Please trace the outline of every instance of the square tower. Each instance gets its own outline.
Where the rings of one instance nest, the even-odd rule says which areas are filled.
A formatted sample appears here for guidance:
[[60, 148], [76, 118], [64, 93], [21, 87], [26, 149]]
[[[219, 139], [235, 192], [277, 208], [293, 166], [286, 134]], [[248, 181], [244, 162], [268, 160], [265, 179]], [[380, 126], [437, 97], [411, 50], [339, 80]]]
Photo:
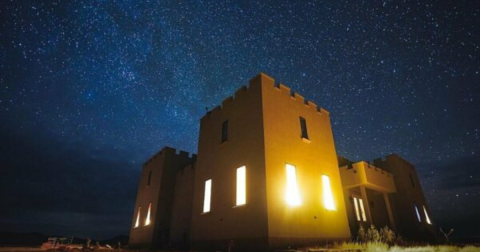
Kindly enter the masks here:
[[273, 78], [261, 73], [251, 80], [248, 88], [242, 87], [235, 94], [222, 102], [222, 107], [216, 107], [201, 119], [192, 211], [191, 242], [198, 247], [223, 248], [233, 245], [237, 249], [261, 249], [320, 243], [326, 241], [349, 239], [350, 234], [337, 159], [330, 122], [329, 113], [297, 94], [292, 94], [289, 88], [281, 84], [276, 87]]
[[[158, 248], [163, 247], [170, 242], [171, 236], [171, 230], [172, 210], [176, 205], [174, 201], [175, 189], [175, 184], [178, 171], [194, 162], [196, 155], [189, 156], [189, 152], [180, 151], [178, 154], [175, 149], [168, 147], [164, 147], [161, 151], [156, 154], [145, 163], [143, 167], [137, 194], [130, 232], [129, 243], [131, 247], [154, 248]], [[177, 216], [183, 214], [176, 210], [177, 215], [173, 215], [173, 219], [179, 219]], [[178, 222], [174, 228], [175, 234], [178, 234]], [[190, 211], [189, 211], [185, 217], [190, 218]], [[185, 200], [191, 200], [191, 198]]]
[[401, 234], [405, 237], [413, 240], [434, 241], [436, 240], [435, 226], [433, 222], [430, 209], [426, 201], [420, 181], [415, 166], [396, 154], [391, 154], [382, 159], [377, 159], [373, 161], [375, 165], [393, 174], [396, 189], [396, 193], [392, 195], [392, 203], [394, 210], [395, 221], [397, 224], [397, 232]]

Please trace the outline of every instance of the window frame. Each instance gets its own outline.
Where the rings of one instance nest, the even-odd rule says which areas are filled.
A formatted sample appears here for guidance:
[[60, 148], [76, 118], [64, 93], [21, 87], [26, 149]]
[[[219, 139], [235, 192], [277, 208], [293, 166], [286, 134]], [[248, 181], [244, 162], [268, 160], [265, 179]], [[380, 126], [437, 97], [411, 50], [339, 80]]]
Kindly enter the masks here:
[[362, 220], [360, 215], [359, 206], [358, 199], [354, 196], [353, 195], [354, 207], [354, 208], [356, 216], [357, 221], [361, 222]]
[[223, 120], [222, 126], [221, 143], [229, 142], [228, 141], [228, 132], [229, 120], [225, 120], [224, 122]]
[[294, 207], [302, 205], [302, 203], [299, 186], [298, 183], [298, 179], [296, 166], [291, 164], [286, 163], [285, 165], [286, 173], [286, 177], [287, 181], [286, 186], [286, 198], [285, 196], [286, 201], [289, 206]]
[[363, 199], [361, 197], [357, 200], [359, 200], [359, 204], [361, 213], [361, 215], [364, 223], [365, 222], [367, 221], [365, 209], [363, 201]]
[[141, 207], [138, 207], [137, 213], [137, 217], [133, 228], [137, 228], [140, 227], [141, 210]]
[[301, 136], [302, 139], [310, 140], [308, 134], [308, 129], [306, 119], [304, 117], [300, 116], [299, 118], [300, 122]]
[[[202, 214], [206, 214], [211, 212], [211, 206], [212, 186], [213, 182], [212, 179], [206, 179], [204, 185], [204, 198], [203, 203]], [[208, 194], [208, 198], [207, 196]]]
[[149, 202], [146, 218], [145, 219], [144, 226], [148, 226], [151, 225], [152, 221], [151, 223], [151, 214], [152, 206], [152, 202]]
[[423, 208], [425, 216], [425, 220], [427, 224], [432, 225], [432, 223], [427, 212], [425, 205], [423, 205]]
[[356, 194], [352, 194], [352, 196], [354, 203], [354, 207], [356, 218], [358, 222], [367, 222], [367, 220], [364, 206], [362, 197]]
[[247, 176], [246, 165], [239, 167], [236, 170], [236, 190], [235, 207], [238, 207], [243, 206], [247, 204]]
[[422, 221], [419, 209], [418, 210], [418, 205], [416, 204], [414, 204], [414, 209], [416, 214], [417, 220], [420, 224]]
[[409, 173], [409, 176], [412, 187], [415, 187], [415, 185], [413, 177], [411, 173]]
[[325, 209], [329, 211], [336, 211], [337, 209], [336, 207], [332, 189], [330, 177], [325, 174], [321, 174], [322, 180], [322, 196], [323, 202], [322, 202]]
[[151, 184], [151, 182], [152, 170], [150, 170], [148, 175], [147, 182], [147, 186], [150, 186]]

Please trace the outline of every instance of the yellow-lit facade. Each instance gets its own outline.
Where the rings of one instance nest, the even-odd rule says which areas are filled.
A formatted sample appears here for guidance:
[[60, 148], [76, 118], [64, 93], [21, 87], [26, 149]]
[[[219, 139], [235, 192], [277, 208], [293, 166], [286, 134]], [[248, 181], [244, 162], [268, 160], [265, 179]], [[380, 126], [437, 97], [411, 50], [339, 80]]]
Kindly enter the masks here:
[[[249, 87], [242, 87], [203, 117], [200, 121], [198, 156], [179, 153], [168, 147], [146, 163], [142, 173], [132, 226], [130, 240], [131, 246], [156, 248], [174, 244], [199, 249], [224, 249], [233, 242], [235, 250], [250, 251], [325, 243], [335, 241], [349, 240], [359, 226], [376, 223], [384, 223], [395, 230], [398, 211], [388, 202], [396, 190], [394, 175], [384, 171], [371, 172], [366, 162], [350, 163], [343, 167], [337, 156], [331, 126], [329, 112], [290, 90], [287, 86], [275, 83], [274, 79], [264, 74], [260, 74], [249, 81]], [[151, 225], [139, 227], [137, 222], [140, 217], [149, 213], [139, 213], [148, 206], [151, 211]], [[423, 206], [427, 204], [423, 201], [418, 201]], [[377, 207], [383, 204], [387, 207]]]

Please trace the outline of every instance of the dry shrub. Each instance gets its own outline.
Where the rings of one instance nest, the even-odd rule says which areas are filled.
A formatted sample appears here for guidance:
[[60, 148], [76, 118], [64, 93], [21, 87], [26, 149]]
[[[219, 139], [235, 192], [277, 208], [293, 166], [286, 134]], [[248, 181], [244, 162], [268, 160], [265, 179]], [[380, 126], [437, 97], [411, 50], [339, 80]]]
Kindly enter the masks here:
[[371, 225], [369, 229], [367, 230], [366, 230], [362, 227], [361, 226], [357, 234], [357, 240], [361, 243], [384, 243], [390, 245], [390, 246], [396, 244], [396, 245], [403, 244], [403, 241], [401, 236], [396, 234], [387, 226], [384, 227], [379, 230], [376, 229], [374, 225]]

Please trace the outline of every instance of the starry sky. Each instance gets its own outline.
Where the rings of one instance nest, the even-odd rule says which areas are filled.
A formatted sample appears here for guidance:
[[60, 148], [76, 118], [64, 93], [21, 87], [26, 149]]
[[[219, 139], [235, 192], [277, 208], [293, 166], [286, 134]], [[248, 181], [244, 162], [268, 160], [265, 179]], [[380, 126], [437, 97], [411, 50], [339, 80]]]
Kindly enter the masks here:
[[480, 238], [480, 59], [480, 4], [479, 0], [439, 1], [233, 1], [69, 0], [4, 0], [0, 7], [0, 231], [37, 232], [99, 238], [108, 238], [129, 232], [141, 164], [165, 145], [196, 153], [200, 119], [208, 108], [213, 108], [259, 72], [264, 72], [330, 111], [338, 154], [354, 160], [369, 160], [396, 152], [416, 165], [431, 209], [433, 222], [445, 229], [455, 228], [452, 238]]

